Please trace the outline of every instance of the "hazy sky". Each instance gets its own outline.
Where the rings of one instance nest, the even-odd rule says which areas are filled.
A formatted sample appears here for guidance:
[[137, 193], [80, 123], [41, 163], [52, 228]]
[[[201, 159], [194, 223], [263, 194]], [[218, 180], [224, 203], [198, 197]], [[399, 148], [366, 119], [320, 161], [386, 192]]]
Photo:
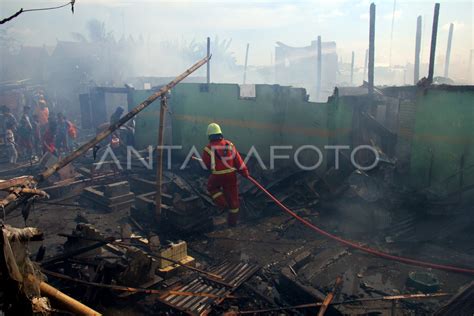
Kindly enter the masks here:
[[[318, 0], [238, 1], [226, 0], [188, 1], [180, 0], [170, 1], [148, 0], [76, 0], [76, 12], [73, 16], [68, 8], [52, 11], [26, 13], [1, 27], [28, 45], [55, 44], [56, 40], [68, 40], [72, 31], [86, 33], [85, 24], [91, 17], [105, 22], [107, 29], [112, 31], [117, 39], [123, 34], [142, 35], [145, 40], [156, 42], [163, 40], [188, 41], [195, 39], [204, 41], [207, 36], [233, 39], [231, 47], [239, 63], [243, 63], [246, 43], [250, 43], [250, 53], [249, 64], [270, 64], [276, 40], [295, 46], [306, 46], [320, 34], [324, 41], [336, 41], [339, 55], [348, 62], [352, 49], [356, 53], [356, 64], [362, 65], [368, 41], [368, 16], [370, 1], [360, 0]], [[419, 14], [424, 18], [422, 62], [428, 62], [429, 48], [434, 1], [422, 0], [418, 1], [396, 1], [396, 8], [393, 37], [392, 64], [405, 64], [413, 61], [416, 19]], [[474, 9], [472, 1], [441, 1], [438, 44], [438, 59], [445, 55], [449, 23], [455, 23], [452, 62], [468, 64], [469, 50], [473, 48], [473, 21]], [[389, 64], [390, 37], [394, 0], [377, 0], [376, 38], [376, 64]], [[61, 4], [67, 2], [59, 0], [31, 0], [27, 1], [9, 0], [0, 0], [0, 17], [6, 17], [20, 8], [33, 8]]]

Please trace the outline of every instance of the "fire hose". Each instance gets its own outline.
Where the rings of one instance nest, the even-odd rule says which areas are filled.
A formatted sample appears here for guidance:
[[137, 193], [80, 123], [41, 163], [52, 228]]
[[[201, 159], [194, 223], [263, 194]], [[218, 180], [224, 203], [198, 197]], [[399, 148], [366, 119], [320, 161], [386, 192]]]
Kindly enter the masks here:
[[247, 179], [251, 181], [254, 185], [264, 193], [284, 211], [307, 227], [321, 235], [336, 241], [347, 246], [382, 258], [400, 262], [407, 264], [452, 272], [474, 274], [474, 269], [458, 267], [433, 263], [389, 254], [375, 249], [364, 246], [352, 241], [341, 238], [326, 231], [318, 227], [309, 221], [303, 218], [287, 207], [262, 186], [259, 182], [250, 176]]

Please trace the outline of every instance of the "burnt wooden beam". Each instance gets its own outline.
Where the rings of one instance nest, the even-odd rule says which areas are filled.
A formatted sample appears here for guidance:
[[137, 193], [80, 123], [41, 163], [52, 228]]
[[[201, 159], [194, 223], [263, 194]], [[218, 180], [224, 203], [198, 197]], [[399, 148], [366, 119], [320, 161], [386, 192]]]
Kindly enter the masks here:
[[438, 27], [439, 13], [440, 5], [441, 4], [437, 3], [435, 4], [432, 30], [431, 45], [430, 54], [429, 69], [428, 78], [428, 83], [432, 84], [434, 75], [435, 55], [436, 49], [437, 33]]

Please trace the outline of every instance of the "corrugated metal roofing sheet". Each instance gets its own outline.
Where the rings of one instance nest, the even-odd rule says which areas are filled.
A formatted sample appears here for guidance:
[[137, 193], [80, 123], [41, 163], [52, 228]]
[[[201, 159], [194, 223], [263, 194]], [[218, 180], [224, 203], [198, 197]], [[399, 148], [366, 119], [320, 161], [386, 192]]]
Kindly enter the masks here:
[[256, 265], [247, 263], [231, 263], [227, 262], [209, 269], [209, 272], [222, 276], [218, 283], [210, 279], [200, 276], [186, 283], [178, 283], [169, 290], [185, 292], [210, 294], [217, 297], [193, 296], [188, 296], [172, 294], [167, 294], [160, 297], [161, 302], [171, 307], [191, 315], [207, 315], [212, 309], [212, 307], [219, 304], [239, 286], [253, 275], [260, 267]]

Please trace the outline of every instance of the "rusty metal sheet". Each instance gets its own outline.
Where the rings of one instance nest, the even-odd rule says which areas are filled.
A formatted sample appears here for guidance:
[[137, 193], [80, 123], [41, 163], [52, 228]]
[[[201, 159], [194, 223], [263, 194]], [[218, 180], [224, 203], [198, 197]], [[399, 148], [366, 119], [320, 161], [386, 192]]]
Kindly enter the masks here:
[[[258, 265], [246, 263], [233, 263], [227, 262], [220, 265], [212, 267], [208, 272], [210, 272], [221, 275], [223, 279], [219, 283], [200, 276], [193, 279], [188, 282], [181, 282], [173, 286], [171, 290], [175, 291], [212, 294], [218, 297], [189, 296], [185, 296], [173, 294], [166, 294], [160, 297], [161, 302], [175, 309], [186, 313], [190, 315], [205, 315], [209, 313], [213, 307], [223, 302], [226, 297], [231, 294], [234, 290], [258, 271], [259, 267]], [[229, 286], [222, 285], [227, 283]]]
[[251, 276], [258, 271], [260, 267], [258, 265], [247, 263], [242, 262], [236, 263], [231, 263], [227, 262], [217, 266], [210, 269], [209, 272], [220, 275], [223, 278], [222, 281], [230, 285], [234, 288], [238, 287], [244, 282]]

